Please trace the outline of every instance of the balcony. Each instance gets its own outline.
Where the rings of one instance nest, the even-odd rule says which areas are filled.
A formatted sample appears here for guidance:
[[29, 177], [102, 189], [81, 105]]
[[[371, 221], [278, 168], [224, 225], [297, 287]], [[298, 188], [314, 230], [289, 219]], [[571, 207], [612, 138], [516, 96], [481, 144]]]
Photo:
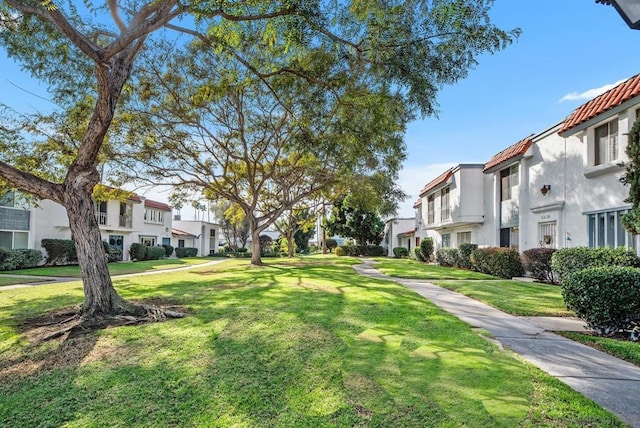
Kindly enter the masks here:
[[105, 212], [96, 211], [95, 213], [94, 211], [95, 218], [99, 225], [106, 226], [107, 224], [107, 213]]
[[131, 228], [132, 226], [132, 217], [128, 215], [120, 215], [119, 218], [119, 225], [120, 227]]

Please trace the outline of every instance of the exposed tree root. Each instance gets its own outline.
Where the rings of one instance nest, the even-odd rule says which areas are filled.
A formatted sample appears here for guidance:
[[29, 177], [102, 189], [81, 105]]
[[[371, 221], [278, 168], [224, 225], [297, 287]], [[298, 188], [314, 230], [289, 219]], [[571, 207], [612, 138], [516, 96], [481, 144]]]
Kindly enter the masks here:
[[107, 314], [93, 315], [82, 314], [80, 308], [68, 308], [61, 311], [57, 311], [26, 322], [22, 325], [24, 331], [30, 331], [32, 340], [36, 342], [42, 342], [62, 337], [69, 338], [111, 327], [159, 322], [177, 318], [182, 318], [186, 316], [185, 312], [180, 311], [181, 307], [173, 306], [161, 306], [142, 303], [132, 304], [129, 308], [134, 310], [111, 315]]

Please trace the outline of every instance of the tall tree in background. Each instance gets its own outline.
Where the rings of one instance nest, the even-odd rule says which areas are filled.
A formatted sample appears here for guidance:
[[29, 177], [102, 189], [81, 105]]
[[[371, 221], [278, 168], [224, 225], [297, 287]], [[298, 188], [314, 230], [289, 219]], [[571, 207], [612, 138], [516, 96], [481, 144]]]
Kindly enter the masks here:
[[[66, 207], [81, 267], [85, 298], [81, 314], [87, 318], [126, 314], [144, 315], [147, 309], [123, 300], [113, 287], [104, 258], [98, 225], [93, 215], [92, 190], [100, 180], [99, 166], [112, 155], [111, 149], [128, 142], [119, 136], [119, 121], [114, 119], [119, 111], [124, 122], [128, 122], [128, 99], [146, 87], [128, 83], [138, 70], [135, 66], [138, 54], [146, 49], [146, 43], [155, 38], [166, 37], [174, 53], [189, 52], [190, 39], [222, 56], [219, 60], [240, 65], [267, 84], [272, 78], [284, 75], [297, 77], [312, 85], [324, 86], [329, 95], [341, 96], [340, 80], [328, 79], [321, 68], [310, 69], [304, 59], [313, 53], [341, 66], [343, 85], [353, 78], [366, 79], [372, 88], [389, 87], [403, 100], [406, 110], [430, 114], [435, 112], [437, 90], [464, 77], [481, 53], [498, 51], [511, 41], [517, 32], [504, 32], [491, 24], [489, 18], [490, 0], [405, 1], [400, 4], [362, 1], [329, 2], [317, 0], [180, 2], [173, 0], [139, 2], [110, 0], [105, 4], [42, 1], [3, 0], [0, 6], [0, 46], [31, 75], [47, 84], [58, 111], [51, 115], [73, 120], [73, 134], [65, 133], [63, 129], [39, 129], [49, 135], [41, 141], [28, 136], [34, 129], [32, 120], [4, 121], [0, 129], [0, 176], [8, 186], [44, 199], [50, 199]], [[60, 170], [51, 172], [47, 159], [65, 158]]]
[[276, 229], [287, 239], [288, 251], [288, 256], [293, 258], [296, 248], [300, 251], [307, 251], [309, 239], [315, 234], [314, 227], [322, 204], [315, 203], [288, 209], [280, 219], [275, 222]]
[[357, 197], [349, 195], [337, 199], [334, 203], [331, 216], [325, 222], [325, 227], [330, 235], [338, 235], [347, 238], [352, 238], [356, 240], [357, 245], [363, 246], [369, 244], [378, 245], [382, 241], [384, 234], [384, 223], [376, 210], [359, 202]]
[[249, 224], [244, 214], [240, 208], [229, 201], [223, 200], [219, 200], [213, 204], [212, 209], [215, 219], [220, 225], [227, 244], [236, 252], [239, 248], [245, 248], [250, 234]]
[[629, 187], [629, 195], [625, 202], [633, 204], [631, 210], [622, 216], [622, 222], [626, 230], [631, 234], [636, 235], [640, 234], [640, 120], [636, 120], [628, 135], [628, 142], [626, 151], [629, 161], [626, 165], [626, 171], [620, 181]]

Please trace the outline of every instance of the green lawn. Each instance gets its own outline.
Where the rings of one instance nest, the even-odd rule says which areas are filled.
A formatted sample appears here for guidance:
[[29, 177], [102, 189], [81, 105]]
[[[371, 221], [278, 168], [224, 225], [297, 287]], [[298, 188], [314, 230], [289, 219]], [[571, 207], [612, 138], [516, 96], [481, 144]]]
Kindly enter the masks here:
[[[155, 260], [132, 262], [123, 262], [111, 263], [108, 265], [111, 275], [117, 275], [137, 273], [148, 271], [157, 270], [173, 269], [193, 265], [202, 264], [212, 260], [211, 258], [196, 258], [168, 259]], [[67, 266], [61, 266], [43, 267], [6, 272], [3, 273], [22, 275], [43, 276], [81, 278], [79, 266], [75, 265], [69, 265]], [[2, 273], [0, 273], [0, 280], [2, 277]]]
[[9, 427], [124, 427], [191, 426], [224, 427], [511, 427], [515, 426], [540, 427], [623, 426], [615, 418], [565, 385], [503, 351], [459, 321], [407, 289], [391, 282], [358, 276], [350, 266], [351, 259], [309, 258], [292, 260], [267, 258], [265, 268], [250, 268], [247, 260], [233, 260], [219, 265], [157, 276], [122, 278], [115, 285], [127, 299], [149, 299], [183, 305], [190, 314], [187, 318], [146, 325], [108, 328], [97, 333], [39, 344], [29, 341], [19, 328], [28, 317], [82, 302], [82, 288], [79, 282], [15, 290], [0, 290], [0, 422]]
[[[25, 282], [24, 278], [17, 277], [3, 276], [0, 275], [0, 287], [9, 285], [20, 284]], [[33, 280], [29, 280], [29, 282], [42, 282], [47, 280], [45, 279], [37, 279]]]
[[497, 281], [434, 281], [435, 284], [483, 302], [510, 314], [520, 316], [574, 316], [573, 312], [567, 309], [562, 296], [560, 287], [541, 283], [532, 283], [508, 280], [501, 280]]
[[640, 367], [640, 343], [604, 337], [593, 336], [584, 334], [569, 332], [561, 332], [560, 334], [574, 340], [612, 355], [629, 362]]
[[494, 280], [498, 278], [489, 275], [468, 270], [446, 267], [419, 262], [411, 259], [375, 258], [376, 263], [374, 267], [386, 275], [395, 277], [411, 279], [438, 280], [450, 279], [455, 280]]

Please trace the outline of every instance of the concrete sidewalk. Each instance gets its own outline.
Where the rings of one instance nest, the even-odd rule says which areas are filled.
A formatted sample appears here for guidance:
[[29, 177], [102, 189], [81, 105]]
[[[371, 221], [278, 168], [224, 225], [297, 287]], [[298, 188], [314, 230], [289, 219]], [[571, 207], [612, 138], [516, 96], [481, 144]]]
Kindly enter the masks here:
[[372, 265], [373, 261], [365, 261], [365, 264], [354, 266], [355, 270], [362, 275], [393, 281], [413, 290], [446, 311], [474, 327], [483, 328], [489, 332], [505, 347], [519, 354], [527, 361], [570, 386], [576, 391], [593, 400], [634, 427], [640, 427], [640, 407], [637, 402], [640, 395], [640, 368], [636, 366], [589, 347], [555, 334], [550, 331], [571, 330], [581, 330], [581, 323], [574, 319], [569, 321], [550, 317], [516, 317], [505, 313], [485, 304], [455, 292], [447, 290], [425, 281], [389, 277], [377, 271]]

